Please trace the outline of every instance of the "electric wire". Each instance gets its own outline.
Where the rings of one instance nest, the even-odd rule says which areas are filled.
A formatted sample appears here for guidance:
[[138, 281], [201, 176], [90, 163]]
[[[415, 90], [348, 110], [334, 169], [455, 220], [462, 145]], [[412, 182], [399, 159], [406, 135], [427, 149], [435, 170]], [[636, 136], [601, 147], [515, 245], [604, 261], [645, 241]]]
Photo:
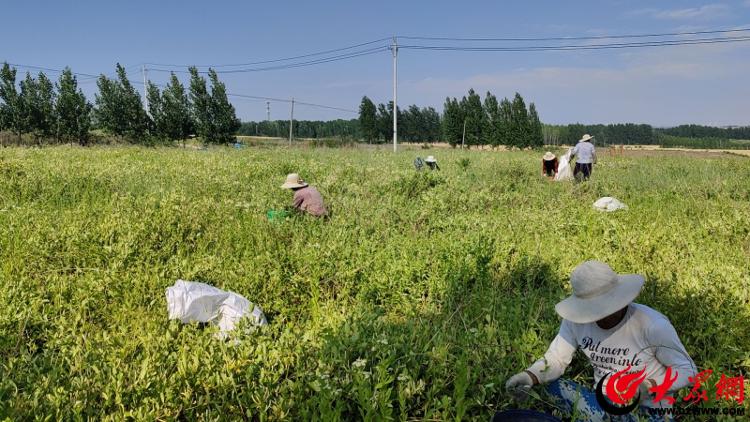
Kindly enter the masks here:
[[750, 28], [741, 28], [737, 29], [714, 30], [661, 33], [631, 34], [609, 35], [585, 36], [570, 36], [548, 37], [517, 37], [495, 38], [476, 38], [444, 37], [416, 36], [398, 36], [397, 38], [403, 39], [422, 40], [451, 41], [484, 42], [482, 41], [515, 41], [519, 42], [532, 41], [554, 41], [577, 40], [619, 39], [636, 38], [661, 37], [668, 37], [692, 35], [697, 35], [738, 32], [749, 32]]
[[[240, 94], [227, 92], [227, 96], [236, 98], [258, 100], [278, 102], [291, 103], [292, 99], [287, 99], [262, 96], [256, 96], [244, 94]], [[350, 109], [339, 107], [320, 104], [303, 101], [294, 100], [295, 104], [306, 106], [341, 111], [351, 113], [358, 113], [358, 111]], [[58, 69], [33, 65], [28, 65], [12, 63], [7, 64], [17, 68], [38, 70], [56, 73], [63, 73], [64, 69]], [[82, 76], [92, 78], [98, 78], [102, 75], [95, 75], [77, 72], [70, 72], [76, 76]], [[131, 84], [143, 86], [143, 82], [139, 80], [132, 80], [128, 79]], [[163, 89], [167, 85], [155, 83], [150, 81], [154, 85]], [[126, 68], [126, 69], [136, 67], [141, 65], [134, 65]]]
[[301, 55], [276, 59], [251, 62], [246, 63], [230, 64], [206, 65], [188, 65], [149, 63], [144, 63], [147, 65], [166, 67], [185, 67], [194, 66], [199, 68], [204, 67], [218, 68], [227, 67], [232, 67], [249, 66], [261, 64], [275, 63], [285, 61], [289, 61], [304, 58], [333, 53], [370, 45], [390, 39], [391, 38], [383, 38], [375, 40], [340, 48], [333, 49]]
[[741, 37], [731, 37], [703, 38], [684, 40], [655, 41], [622, 43], [611, 43], [580, 45], [549, 45], [514, 47], [487, 47], [465, 46], [443, 45], [399, 45], [398, 49], [427, 50], [450, 51], [486, 51], [515, 52], [552, 51], [598, 50], [609, 49], [638, 48], [669, 46], [694, 45], [705, 44], [717, 44], [750, 41], [750, 36], [743, 36]]
[[[334, 62], [378, 53], [389, 49], [389, 47], [383, 46], [353, 52], [311, 60], [300, 62], [271, 66], [240, 69], [220, 70], [214, 70], [218, 74], [224, 74], [243, 73], [290, 69], [292, 68], [305, 67], [320, 64]], [[183, 73], [189, 73], [189, 70], [169, 69], [165, 69], [149, 67], [148, 71]], [[204, 70], [199, 70], [198, 74], [206, 74], [209, 72]]]
[[[16, 67], [18, 68], [35, 70], [46, 71], [56, 73], [60, 73], [60, 74], [64, 72], [64, 70], [45, 67], [32, 65], [28, 65], [12, 63], [6, 63], [10, 66]], [[70, 72], [74, 75], [78, 76], [91, 77], [98, 78], [98, 75], [76, 72]]]
[[[576, 41], [614, 39], [628, 39], [742, 33], [738, 36], [731, 36], [619, 42], [589, 44], [483, 46], [430, 44], [413, 44], [397, 45], [398, 49], [444, 51], [510, 52], [563, 51], [616, 49], [730, 43], [750, 41], [750, 28], [678, 32], [665, 33], [631, 34], [565, 37], [509, 38], [460, 38], [442, 37], [400, 36], [394, 37], [409, 40], [468, 42], [479, 42]], [[218, 74], [244, 73], [290, 69], [340, 61], [374, 54], [393, 49], [393, 45], [372, 47], [364, 49], [359, 48], [385, 41], [391, 38], [383, 38], [345, 47], [276, 59], [236, 64], [204, 65], [199, 67], [215, 68], [249, 66], [261, 64], [281, 63], [277, 65], [215, 71]], [[142, 63], [143, 67], [150, 65], [147, 69], [156, 72], [189, 73], [188, 70], [164, 68], [182, 66], [168, 64]], [[231, 93], [226, 94], [236, 98], [291, 103], [292, 99], [287, 99]], [[344, 108], [294, 100], [296, 104], [354, 113], [358, 111]], [[19, 68], [61, 73], [63, 70], [39, 66], [7, 63]], [[83, 83], [94, 81], [104, 75], [96, 75], [78, 72], [72, 72]], [[294, 61], [323, 55], [312, 60]], [[141, 81], [130, 81], [134, 84], [143, 85]], [[205, 75], [206, 70], [197, 72]], [[130, 65], [126, 70], [135, 67]]]

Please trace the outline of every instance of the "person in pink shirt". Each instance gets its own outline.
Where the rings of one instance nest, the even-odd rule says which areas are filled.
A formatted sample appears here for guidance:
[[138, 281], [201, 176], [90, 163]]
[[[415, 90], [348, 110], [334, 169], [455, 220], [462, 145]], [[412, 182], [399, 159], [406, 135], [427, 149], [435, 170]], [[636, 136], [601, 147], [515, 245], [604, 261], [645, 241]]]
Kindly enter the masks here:
[[291, 189], [294, 193], [292, 207], [302, 212], [305, 212], [316, 217], [323, 217], [329, 214], [324, 204], [322, 196], [318, 190], [307, 183], [296, 173], [288, 174], [285, 183], [280, 187], [284, 189]]

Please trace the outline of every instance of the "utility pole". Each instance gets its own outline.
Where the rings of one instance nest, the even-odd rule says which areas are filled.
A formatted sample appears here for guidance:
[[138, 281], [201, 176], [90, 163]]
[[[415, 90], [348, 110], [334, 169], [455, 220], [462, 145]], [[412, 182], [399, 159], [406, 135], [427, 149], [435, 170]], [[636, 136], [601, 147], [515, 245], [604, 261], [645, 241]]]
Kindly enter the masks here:
[[265, 102], [267, 103], [267, 121], [271, 122], [270, 121], [270, 101]]
[[463, 129], [462, 140], [461, 149], [464, 149], [465, 139], [465, 137], [466, 121], [465, 119], [463, 125]]
[[398, 48], [396, 36], [393, 36], [393, 39], [391, 47], [393, 58], [393, 125], [393, 149], [395, 153], [397, 150], [397, 103], [397, 58]]
[[293, 119], [294, 103], [294, 99], [292, 96], [291, 103], [290, 121], [289, 136], [289, 143], [290, 147], [292, 145], [293, 133]]
[[145, 108], [147, 115], [149, 109], [147, 91], [148, 87], [147, 82], [147, 70], [145, 64], [142, 67], [143, 80], [144, 88], [144, 102]]

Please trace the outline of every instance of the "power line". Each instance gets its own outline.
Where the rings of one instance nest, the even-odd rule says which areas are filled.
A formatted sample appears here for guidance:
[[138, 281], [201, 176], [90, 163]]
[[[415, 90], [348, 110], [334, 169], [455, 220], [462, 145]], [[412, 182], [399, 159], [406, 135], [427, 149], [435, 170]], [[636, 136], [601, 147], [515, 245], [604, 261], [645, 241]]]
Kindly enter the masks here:
[[[333, 62], [374, 54], [388, 50], [387, 46], [381, 46], [359, 51], [321, 58], [307, 61], [271, 66], [251, 68], [241, 69], [221, 70], [215, 72], [218, 74], [244, 73], [286, 69], [310, 66], [320, 64]], [[156, 68], [148, 68], [151, 70], [161, 72], [190, 73], [189, 71], [183, 70], [162, 69]], [[206, 71], [198, 71], [199, 75], [209, 73]]]
[[[229, 93], [228, 91], [227, 96], [244, 99], [248, 99], [279, 102], [289, 103], [293, 100], [287, 99], [243, 94]], [[358, 111], [339, 107], [295, 100], [293, 101], [297, 104], [308, 106], [352, 113], [358, 113]], [[9, 66], [13, 66], [17, 68], [40, 70], [57, 73], [61, 73], [65, 70], [39, 66], [8, 63]], [[81, 76], [97, 78], [101, 75], [94, 75], [85, 73], [71, 72], [74, 76]], [[144, 85], [144, 82], [136, 80], [129, 80], [130, 84]], [[154, 85], [163, 89], [167, 85], [154, 83]], [[137, 65], [129, 66], [128, 68], [136, 67]]]
[[[239, 94], [229, 93], [226, 95], [234, 97], [248, 99], [264, 101], [271, 101], [287, 103], [291, 103], [292, 99], [286, 99], [269, 97], [248, 95], [244, 94]], [[338, 107], [300, 101], [296, 100], [292, 100], [295, 104], [304, 105], [308, 106], [328, 109], [341, 111], [353, 113], [358, 113], [358, 111], [350, 109], [342, 108]]]
[[[103, 75], [98, 75], [96, 76], [92, 76], [83, 78], [78, 82], [88, 82], [92, 79], [98, 79], [98, 78]], [[137, 69], [143, 66], [143, 63], [139, 64], [130, 66], [124, 68], [126, 72], [130, 70]], [[107, 74], [103, 74], [104, 76], [109, 78], [113, 78], [117, 76], [117, 72], [112, 72]]]
[[[249, 94], [240, 94], [227, 92], [227, 96], [237, 98], [264, 101], [271, 101], [275, 102], [292, 103], [291, 99], [278, 98], [272, 97], [248, 95]], [[353, 113], [358, 113], [358, 111], [350, 109], [307, 102], [302, 102], [294, 99], [294, 104], [299, 104], [307, 106], [321, 108], [335, 110]], [[163, 84], [154, 84], [154, 85], [163, 89], [167, 86]], [[142, 85], [144, 82], [136, 81], [131, 81], [131, 83]]]
[[[562, 37], [514, 38], [463, 38], [406, 36], [394, 37], [394, 46], [397, 38], [414, 40], [468, 42], [505, 41], [521, 42], [532, 41], [578, 41], [589, 40], [670, 37], [697, 35], [743, 33], [739, 36], [732, 36], [701, 38], [619, 42], [615, 43], [544, 45], [479, 46], [453, 45], [424, 45], [420, 44], [406, 45], [398, 45], [399, 49], [450, 51], [487, 51], [510, 52], [559, 51], [614, 49], [729, 43], [750, 41], [749, 28], [663, 33]], [[392, 46], [380, 46], [363, 49], [359, 48], [385, 41], [388, 37], [350, 46], [283, 58], [239, 64], [216, 65], [211, 67], [233, 67], [275, 63], [283, 63], [279, 65], [222, 70], [216, 72], [224, 74], [256, 72], [288, 69], [340, 61], [373, 54], [392, 49]], [[235, 98], [281, 102], [288, 103], [293, 100], [244, 94], [226, 93]], [[358, 111], [343, 108], [313, 103], [295, 101], [297, 104], [353, 113]], [[61, 73], [63, 70], [37, 66], [8, 63], [15, 67]], [[89, 82], [103, 76], [77, 72], [71, 72], [80, 78], [81, 83]], [[160, 72], [190, 73], [188, 71], [175, 69], [172, 70], [154, 67], [149, 70]], [[153, 66], [175, 67], [180, 65], [157, 64], [149, 63]], [[317, 56], [323, 56], [311, 60], [293, 61]], [[144, 84], [138, 81], [129, 81], [135, 84]], [[208, 72], [198, 71], [203, 74]]]
[[[92, 74], [77, 72], [71, 72], [74, 76], [81, 77], [76, 81], [79, 83], [86, 83], [91, 82], [96, 80], [103, 75], [109, 77], [114, 77], [118, 74], [114, 73], [96, 75]], [[12, 63], [8, 63], [8, 65], [23, 69], [27, 69], [45, 71], [58, 74], [62, 74], [65, 70], [32, 65], [28, 65]], [[136, 68], [141, 65], [133, 65], [125, 68], [125, 70]]]
[[687, 40], [656, 41], [623, 43], [614, 43], [579, 45], [563, 45], [553, 46], [549, 45], [537, 46], [509, 47], [484, 47], [432, 45], [400, 45], [399, 48], [407, 49], [420, 50], [459, 51], [489, 51], [512, 52], [556, 51], [594, 50], [609, 49], [637, 48], [686, 45], [713, 44], [740, 42], [750, 41], [750, 36], [742, 37], [728, 37], [706, 38]]
[[717, 30], [697, 31], [662, 33], [632, 34], [609, 35], [587, 36], [569, 36], [547, 37], [533, 37], [489, 38], [463, 38], [441, 37], [419, 36], [399, 36], [397, 37], [403, 39], [422, 40], [451, 41], [483, 42], [484, 41], [514, 41], [518, 42], [531, 41], [554, 41], [577, 40], [617, 39], [637, 38], [660, 37], [713, 34], [721, 33], [748, 32], [750, 28], [739, 28], [741, 29]]
[[[19, 68], [37, 70], [46, 71], [56, 73], [63, 73], [64, 70], [38, 66], [31, 65], [27, 65], [11, 63], [6, 63], [10, 66], [13, 66]], [[98, 78], [98, 75], [94, 75], [90, 74], [75, 72], [70, 72], [74, 75], [79, 76]]]
[[147, 65], [166, 67], [190, 67], [188, 66], [217, 68], [228, 67], [250, 66], [254, 65], [273, 63], [293, 60], [327, 54], [342, 51], [349, 50], [385, 41], [390, 38], [382, 38], [380, 39], [374, 40], [341, 48], [333, 49], [296, 56], [289, 57], [270, 60], [257, 61], [253, 62], [236, 64], [203, 65], [192, 65], [182, 64], [184, 65], [170, 64], [144, 63]]

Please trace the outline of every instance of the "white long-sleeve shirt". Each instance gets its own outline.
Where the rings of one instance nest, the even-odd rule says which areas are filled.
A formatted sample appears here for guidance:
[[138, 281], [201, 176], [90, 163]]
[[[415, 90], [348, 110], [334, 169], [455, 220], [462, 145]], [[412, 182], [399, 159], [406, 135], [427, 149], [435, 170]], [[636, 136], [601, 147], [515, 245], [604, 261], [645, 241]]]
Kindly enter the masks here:
[[[660, 313], [644, 305], [633, 303], [629, 307], [623, 320], [614, 327], [607, 330], [600, 328], [596, 323], [578, 324], [563, 319], [558, 335], [553, 340], [543, 358], [535, 362], [528, 370], [536, 376], [540, 383], [547, 383], [559, 378], [570, 363], [576, 349], [580, 349], [588, 358], [594, 369], [595, 384], [605, 375], [627, 369], [628, 365], [632, 366], [630, 374], [646, 368], [646, 379], [651, 379], [662, 385], [667, 366], [672, 368], [671, 378], [677, 373], [677, 378], [669, 391], [673, 392], [689, 384], [688, 378], [696, 375], [696, 368], [692, 360], [688, 355], [675, 330], [667, 318]], [[641, 405], [652, 407], [669, 407], [667, 401], [663, 400], [658, 403], [653, 403], [652, 398], [642, 397]]]
[[576, 155], [577, 159], [576, 163], [586, 164], [595, 162], [595, 150], [594, 146], [591, 142], [583, 141], [579, 141], [576, 145], [571, 151], [571, 157]]

